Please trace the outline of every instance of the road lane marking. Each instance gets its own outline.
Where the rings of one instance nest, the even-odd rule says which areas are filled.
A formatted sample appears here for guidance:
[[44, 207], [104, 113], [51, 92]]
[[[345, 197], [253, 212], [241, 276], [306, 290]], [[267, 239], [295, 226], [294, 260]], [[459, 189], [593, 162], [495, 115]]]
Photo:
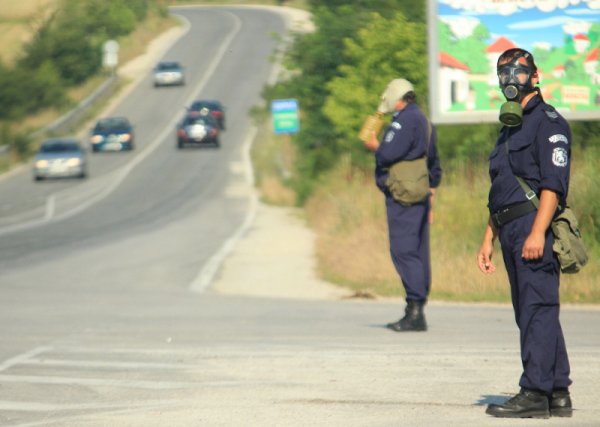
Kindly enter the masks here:
[[44, 218], [44, 221], [48, 221], [51, 220], [54, 214], [55, 210], [55, 195], [53, 194], [47, 198], [46, 202], [46, 206]]
[[137, 402], [123, 402], [112, 404], [104, 403], [59, 404], [53, 403], [14, 401], [0, 400], [0, 410], [7, 411], [34, 412], [59, 411], [95, 409], [126, 409], [135, 408], [160, 407], [182, 404], [180, 400], [176, 400], [144, 401], [143, 403]]
[[106, 386], [112, 387], [163, 390], [174, 389], [191, 388], [205, 385], [205, 383], [162, 381], [129, 380], [115, 379], [83, 378], [75, 377], [51, 376], [27, 375], [0, 375], [0, 382], [41, 384], [60, 385]]
[[6, 360], [0, 364], [0, 372], [4, 371], [14, 366], [21, 364], [30, 359], [40, 355], [41, 354], [52, 350], [52, 347], [48, 346], [39, 346], [29, 351], [16, 356], [12, 358]]
[[231, 253], [253, 223], [256, 216], [258, 205], [258, 199], [254, 185], [254, 175], [253, 166], [250, 157], [250, 150], [254, 139], [257, 133], [257, 128], [252, 126], [249, 133], [242, 146], [242, 161], [245, 166], [245, 179], [249, 187], [250, 206], [242, 224], [225, 242], [221, 247], [202, 267], [199, 273], [189, 286], [189, 290], [196, 293], [203, 293], [211, 283], [227, 256]]
[[175, 370], [200, 369], [199, 365], [172, 363], [140, 362], [120, 362], [98, 361], [63, 359], [29, 358], [20, 362], [20, 365], [56, 366], [67, 367], [71, 367], [104, 368], [127, 369], [133, 369], [140, 370], [144, 369]]

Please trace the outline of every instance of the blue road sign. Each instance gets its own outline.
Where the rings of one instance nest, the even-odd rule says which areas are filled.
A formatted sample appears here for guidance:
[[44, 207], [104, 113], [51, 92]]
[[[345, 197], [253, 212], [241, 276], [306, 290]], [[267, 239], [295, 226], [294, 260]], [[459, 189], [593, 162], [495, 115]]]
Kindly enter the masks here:
[[279, 100], [273, 100], [271, 104], [271, 109], [273, 120], [273, 129], [275, 133], [295, 133], [299, 131], [299, 125], [298, 102], [296, 99], [283, 99]]

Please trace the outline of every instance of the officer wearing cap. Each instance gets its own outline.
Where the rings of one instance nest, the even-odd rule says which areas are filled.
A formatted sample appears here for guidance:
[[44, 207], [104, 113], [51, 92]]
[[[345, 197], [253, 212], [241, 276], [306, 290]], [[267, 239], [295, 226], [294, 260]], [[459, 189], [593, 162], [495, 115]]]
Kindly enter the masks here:
[[[424, 308], [429, 294], [431, 278], [429, 238], [429, 225], [431, 221], [431, 203], [435, 189], [440, 183], [442, 173], [436, 147], [436, 132], [415, 102], [416, 96], [411, 83], [404, 79], [394, 79], [388, 85], [383, 94], [378, 110], [380, 114], [393, 113], [391, 123], [387, 126], [380, 143], [374, 131], [370, 139], [363, 142], [366, 147], [375, 153], [376, 167], [375, 172], [376, 184], [385, 196], [391, 258], [400, 278], [406, 293], [406, 306], [404, 315], [400, 320], [385, 325], [395, 332], [428, 330], [424, 314]], [[427, 154], [429, 174], [430, 195], [420, 202], [408, 206], [398, 203], [391, 195], [386, 185], [389, 167], [400, 161], [417, 159]]]
[[[520, 392], [503, 404], [490, 404], [485, 412], [496, 417], [517, 418], [560, 416], [572, 416], [572, 405], [568, 388], [571, 384], [569, 361], [559, 318], [559, 296], [560, 266], [552, 251], [553, 237], [550, 227], [553, 216], [561, 206], [566, 206], [569, 184], [571, 141], [571, 132], [568, 123], [553, 107], [545, 103], [537, 86], [539, 77], [533, 56], [525, 50], [517, 48], [505, 51], [498, 59], [497, 70], [500, 87], [507, 101], [501, 108], [500, 119], [504, 126], [489, 159], [489, 170], [491, 181], [488, 205], [490, 216], [477, 258], [479, 269], [485, 273], [493, 273], [495, 269], [492, 259], [494, 241], [498, 236], [509, 280], [516, 322], [520, 331], [520, 344], [523, 371], [519, 381]], [[520, 178], [532, 191], [528, 194], [516, 176]], [[539, 209], [531, 201], [535, 194], [539, 199]]]

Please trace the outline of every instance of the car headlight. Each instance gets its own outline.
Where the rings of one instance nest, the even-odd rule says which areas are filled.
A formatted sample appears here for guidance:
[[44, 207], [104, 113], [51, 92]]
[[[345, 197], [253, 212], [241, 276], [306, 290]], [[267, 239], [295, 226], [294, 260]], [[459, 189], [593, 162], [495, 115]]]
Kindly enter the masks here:
[[131, 140], [131, 135], [129, 134], [121, 134], [119, 137], [120, 142], [127, 142]]
[[69, 158], [67, 161], [67, 165], [71, 167], [78, 166], [82, 163], [81, 159], [79, 158]]
[[48, 165], [48, 161], [46, 160], [37, 160], [35, 163], [35, 167], [38, 168], [46, 168]]
[[93, 135], [90, 139], [91, 143], [95, 144], [100, 143], [104, 140], [103, 136], [99, 135]]

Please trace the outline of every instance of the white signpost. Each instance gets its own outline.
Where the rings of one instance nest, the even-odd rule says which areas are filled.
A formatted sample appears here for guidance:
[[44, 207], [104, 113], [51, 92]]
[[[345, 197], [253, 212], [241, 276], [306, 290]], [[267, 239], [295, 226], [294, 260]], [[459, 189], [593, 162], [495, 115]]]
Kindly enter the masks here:
[[103, 66], [110, 69], [114, 72], [114, 70], [118, 64], [118, 57], [119, 45], [117, 41], [113, 40], [107, 40], [103, 45]]

